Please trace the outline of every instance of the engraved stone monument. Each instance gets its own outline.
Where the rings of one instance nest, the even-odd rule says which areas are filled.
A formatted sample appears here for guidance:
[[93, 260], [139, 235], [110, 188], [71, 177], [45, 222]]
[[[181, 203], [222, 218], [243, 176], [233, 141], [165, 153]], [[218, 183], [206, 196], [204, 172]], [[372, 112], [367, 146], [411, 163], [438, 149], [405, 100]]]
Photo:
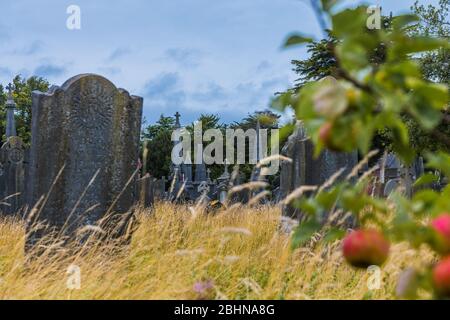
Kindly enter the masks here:
[[[53, 86], [47, 93], [33, 92], [32, 113], [32, 134], [28, 180], [27, 203], [30, 207], [37, 206], [37, 215], [29, 216], [28, 227], [27, 246], [32, 245], [49, 232], [59, 232], [71, 238], [80, 227], [91, 225], [98, 225], [100, 220], [107, 215], [119, 219], [128, 216], [136, 195], [136, 182], [138, 166], [139, 141], [143, 99], [118, 88], [106, 78], [92, 74], [82, 74], [67, 80], [61, 87]], [[32, 228], [37, 222], [47, 227], [38, 229]]]

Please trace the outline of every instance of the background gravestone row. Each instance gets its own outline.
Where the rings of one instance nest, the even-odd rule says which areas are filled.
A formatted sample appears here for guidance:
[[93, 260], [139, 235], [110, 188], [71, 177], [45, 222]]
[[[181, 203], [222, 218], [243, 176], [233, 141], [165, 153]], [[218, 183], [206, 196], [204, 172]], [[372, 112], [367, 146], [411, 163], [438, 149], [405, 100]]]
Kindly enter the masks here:
[[[176, 182], [174, 190], [168, 192], [166, 179], [156, 180], [148, 174], [139, 179], [140, 162], [139, 157], [140, 135], [143, 99], [118, 88], [106, 78], [92, 74], [82, 74], [67, 80], [61, 87], [53, 86], [47, 93], [33, 92], [32, 103], [32, 129], [31, 150], [26, 149], [16, 133], [14, 121], [14, 104], [10, 86], [7, 104], [7, 139], [0, 151], [0, 193], [2, 197], [1, 208], [3, 214], [13, 214], [26, 205], [29, 209], [36, 205], [38, 214], [30, 221], [28, 243], [33, 244], [50, 230], [71, 235], [81, 226], [96, 225], [108, 215], [119, 217], [130, 211], [138, 198], [144, 207], [152, 206], [155, 198], [170, 199], [184, 185], [187, 198], [195, 198], [204, 193], [210, 197], [216, 197], [220, 190], [224, 192], [229, 184], [229, 172], [225, 170], [221, 184], [225, 190], [211, 181], [205, 165], [197, 168], [195, 180], [191, 178], [192, 170], [184, 165], [173, 168], [171, 180]], [[313, 146], [300, 122], [298, 122], [296, 130], [289, 138], [281, 153], [292, 159], [292, 162], [282, 162], [279, 192], [274, 198], [281, 200], [301, 185], [321, 185], [342, 167], [348, 172], [358, 163], [357, 153], [336, 153], [326, 150], [317, 159], [313, 158]], [[293, 207], [285, 206], [282, 214], [298, 218], [299, 214]], [[46, 225], [48, 229], [30, 228], [36, 222]], [[179, 113], [176, 120], [179, 127]]]

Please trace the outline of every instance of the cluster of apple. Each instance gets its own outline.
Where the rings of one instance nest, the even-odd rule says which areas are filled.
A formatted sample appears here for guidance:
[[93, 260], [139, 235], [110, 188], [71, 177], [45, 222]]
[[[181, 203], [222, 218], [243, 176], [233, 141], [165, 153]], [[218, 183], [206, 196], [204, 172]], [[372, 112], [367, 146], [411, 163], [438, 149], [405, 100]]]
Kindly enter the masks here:
[[433, 282], [434, 286], [437, 291], [441, 296], [450, 297], [450, 213], [446, 213], [439, 216], [431, 222], [431, 226], [435, 232], [435, 238], [432, 244], [434, 250], [442, 256], [441, 260], [434, 266], [433, 273]]
[[[363, 268], [373, 265], [381, 266], [387, 259], [389, 254], [390, 244], [384, 235], [380, 231], [373, 229], [361, 229], [350, 232], [343, 240], [343, 254], [347, 262], [355, 267]], [[450, 297], [450, 213], [444, 213], [433, 220], [430, 225], [431, 228], [434, 232], [435, 237], [430, 243], [433, 249], [442, 256], [441, 260], [433, 267], [432, 274], [433, 285], [438, 295], [442, 297]]]

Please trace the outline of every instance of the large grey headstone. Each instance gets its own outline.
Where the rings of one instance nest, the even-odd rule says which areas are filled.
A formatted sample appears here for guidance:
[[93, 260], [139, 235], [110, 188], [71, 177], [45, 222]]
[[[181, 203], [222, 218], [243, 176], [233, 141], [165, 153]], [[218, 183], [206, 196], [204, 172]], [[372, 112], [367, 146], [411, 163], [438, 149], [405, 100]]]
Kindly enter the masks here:
[[[27, 239], [27, 245], [33, 244], [50, 231], [60, 231], [64, 227], [64, 234], [72, 236], [79, 227], [90, 225], [96, 225], [105, 214], [114, 212], [116, 217], [125, 216], [132, 206], [136, 195], [135, 173], [138, 167], [139, 143], [143, 98], [132, 96], [126, 91], [118, 88], [106, 78], [92, 74], [82, 74], [69, 79], [60, 87], [52, 87], [48, 93], [33, 92], [32, 105], [32, 135], [27, 186], [27, 203], [32, 208], [43, 195], [45, 200], [41, 203], [39, 214], [31, 219], [28, 226], [30, 232]], [[38, 222], [47, 225], [47, 229], [32, 230], [29, 225]]]
[[[301, 122], [297, 122], [295, 131], [289, 138], [282, 150], [282, 155], [292, 159], [292, 162], [282, 162], [281, 166], [280, 181], [280, 199], [283, 199], [293, 191], [298, 188], [305, 185], [310, 186], [319, 186], [326, 182], [331, 176], [343, 168], [345, 169], [343, 174], [344, 178], [358, 163], [358, 157], [356, 152], [348, 153], [337, 153], [326, 149], [320, 154], [318, 158], [314, 158], [314, 146], [308, 137], [304, 128]], [[291, 205], [283, 206], [283, 214], [290, 217], [301, 218], [301, 213]]]

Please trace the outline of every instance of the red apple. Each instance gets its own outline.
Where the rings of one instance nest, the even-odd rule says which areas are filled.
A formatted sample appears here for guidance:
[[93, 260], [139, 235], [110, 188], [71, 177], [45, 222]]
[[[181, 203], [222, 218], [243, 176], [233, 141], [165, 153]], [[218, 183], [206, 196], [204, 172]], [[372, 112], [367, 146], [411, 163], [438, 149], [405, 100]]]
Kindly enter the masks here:
[[434, 249], [439, 253], [445, 255], [450, 253], [450, 213], [444, 213], [435, 218], [431, 223], [431, 227], [435, 232], [436, 236], [433, 245]]
[[450, 257], [446, 257], [435, 266], [433, 270], [433, 281], [434, 287], [439, 295], [445, 297], [450, 297]]
[[326, 144], [330, 139], [331, 138], [332, 124], [331, 122], [326, 122], [320, 127], [319, 132], [319, 138], [322, 143]]
[[371, 265], [381, 265], [386, 261], [389, 252], [390, 244], [385, 238], [383, 234], [376, 230], [370, 229], [358, 230], [352, 232], [343, 239], [343, 254], [347, 262], [353, 266], [362, 268], [366, 268]]
[[331, 122], [325, 122], [319, 129], [319, 139], [326, 148], [333, 151], [339, 151], [339, 149], [335, 144], [333, 141], [332, 137], [333, 123]]

